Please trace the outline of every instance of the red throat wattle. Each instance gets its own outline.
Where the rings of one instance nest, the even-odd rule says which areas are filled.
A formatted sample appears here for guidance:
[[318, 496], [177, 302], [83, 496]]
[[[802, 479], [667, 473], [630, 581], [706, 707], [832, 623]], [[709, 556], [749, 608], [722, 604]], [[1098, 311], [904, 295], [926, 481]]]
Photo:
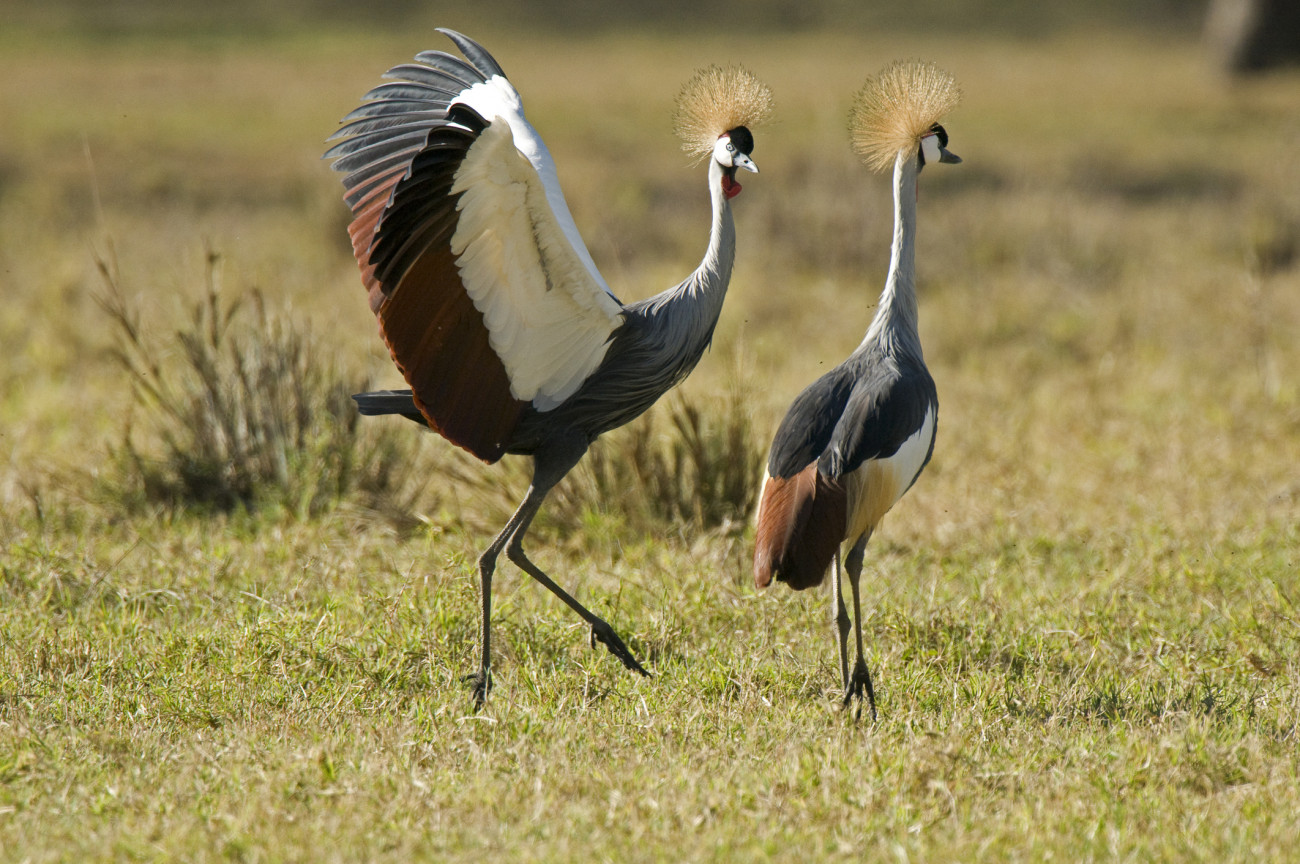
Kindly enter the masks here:
[[721, 183], [722, 189], [726, 198], [729, 199], [733, 198], [742, 191], [742, 186], [730, 175], [724, 173]]

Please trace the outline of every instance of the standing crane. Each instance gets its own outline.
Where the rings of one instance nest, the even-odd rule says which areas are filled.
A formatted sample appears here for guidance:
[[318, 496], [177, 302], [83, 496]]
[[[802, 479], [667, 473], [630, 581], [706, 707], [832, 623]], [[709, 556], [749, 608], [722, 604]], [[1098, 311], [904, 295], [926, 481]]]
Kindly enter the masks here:
[[756, 172], [751, 128], [771, 114], [771, 91], [741, 67], [710, 67], [696, 74], [677, 98], [676, 129], [686, 151], [707, 160], [712, 223], [703, 262], [680, 284], [646, 300], [623, 305], [598, 272], [570, 214], [549, 151], [524, 114], [521, 98], [493, 57], [475, 41], [443, 29], [465, 58], [429, 50], [385, 73], [389, 80], [363, 96], [363, 104], [345, 117], [326, 156], [341, 173], [353, 219], [348, 232], [383, 339], [410, 389], [354, 395], [364, 415], [397, 414], [419, 422], [491, 465], [507, 453], [533, 456], [533, 479], [521, 504], [478, 559], [481, 588], [481, 662], [467, 678], [476, 705], [483, 705], [491, 686], [491, 585], [500, 552], [571, 607], [590, 626], [591, 644], [601, 643], [630, 670], [649, 675], [611, 627], [558, 585], [526, 556], [522, 540], [549, 491], [578, 463], [598, 435], [633, 420], [688, 374], [710, 344], [732, 273], [736, 232], [729, 202], [741, 191], [737, 169]]
[[[961, 162], [947, 150], [948, 135], [938, 121], [959, 102], [960, 91], [952, 77], [928, 63], [896, 62], [868, 81], [855, 100], [849, 123], [853, 148], [874, 171], [893, 165], [894, 229], [889, 273], [874, 317], [860, 346], [842, 363], [810, 385], [791, 403], [771, 446], [757, 517], [754, 575], [759, 589], [776, 579], [799, 591], [822, 583], [829, 565], [833, 565], [833, 600], [846, 709], [856, 697], [859, 717], [864, 693], [876, 718], [874, 687], [864, 659], [859, 584], [866, 543], [886, 513], [915, 482], [933, 453], [938, 405], [936, 388], [925, 364], [918, 334], [915, 289], [915, 239], [919, 173], [926, 164]], [[841, 546], [850, 546], [843, 564], [852, 590], [856, 661], [850, 673], [847, 644], [850, 623], [841, 588]]]

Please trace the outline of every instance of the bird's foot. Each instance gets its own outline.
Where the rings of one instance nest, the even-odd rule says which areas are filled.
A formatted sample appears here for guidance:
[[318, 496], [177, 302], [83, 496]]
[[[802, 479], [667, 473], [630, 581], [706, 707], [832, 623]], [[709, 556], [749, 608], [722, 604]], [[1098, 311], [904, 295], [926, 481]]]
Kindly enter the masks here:
[[622, 662], [625, 667], [647, 677], [651, 676], [635, 658], [611, 626], [601, 619], [597, 618], [591, 625], [591, 648], [595, 648], [598, 642], [604, 644], [612, 654]]
[[855, 714], [855, 720], [860, 720], [863, 697], [865, 693], [871, 712], [871, 718], [874, 723], [877, 717], [873, 683], [865, 662], [858, 658], [851, 677], [846, 687], [842, 705], [843, 709], [847, 710], [853, 700], [857, 700], [857, 708]]
[[477, 672], [463, 676], [461, 680], [470, 685], [472, 699], [476, 710], [483, 707], [492, 686], [490, 670], [481, 667]]

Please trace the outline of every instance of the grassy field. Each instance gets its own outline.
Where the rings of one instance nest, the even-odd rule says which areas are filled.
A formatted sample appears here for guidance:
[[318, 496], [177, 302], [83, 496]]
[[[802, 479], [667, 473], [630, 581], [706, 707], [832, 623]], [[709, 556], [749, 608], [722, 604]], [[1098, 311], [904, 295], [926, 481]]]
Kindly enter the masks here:
[[[743, 61], [774, 87], [778, 121], [757, 133], [757, 174], [737, 201], [739, 264], [713, 350], [672, 405], [753, 429], [729, 464], [756, 458], [793, 394], [860, 341], [885, 275], [891, 215], [888, 181], [854, 164], [843, 129], [850, 94], [888, 59], [921, 55], [956, 73], [967, 99], [946, 124], [963, 165], [924, 173], [918, 248], [922, 337], [943, 404], [935, 460], [868, 549], [867, 631], [881, 719], [858, 723], [838, 709], [837, 661], [825, 595], [753, 590], [746, 521], [646, 515], [626, 496], [602, 508], [598, 470], [580, 476], [530, 544], [536, 560], [618, 629], [655, 677], [635, 679], [604, 651], [592, 651], [574, 615], [509, 565], [497, 571], [495, 693], [477, 714], [458, 678], [476, 663], [477, 555], [525, 477], [524, 465], [476, 471], [435, 439], [377, 421], [361, 428], [362, 448], [386, 442], [410, 473], [379, 500], [345, 488], [324, 507], [260, 501], [232, 509], [148, 497], [123, 444], [162, 458], [166, 426], [111, 354], [123, 344], [97, 260], [104, 260], [163, 376], [180, 376], [193, 308], [213, 286], [222, 305], [259, 290], [274, 320], [311, 335], [313, 356], [347, 382], [396, 385], [349, 256], [339, 182], [319, 159], [323, 140], [384, 68], [441, 42], [432, 31], [95, 40], [35, 29], [0, 31], [0, 855], [6, 861], [790, 860], [1288, 860], [1300, 839], [1300, 196], [1300, 83], [1293, 72], [1238, 83], [1218, 79], [1191, 38], [1101, 30], [1039, 38], [897, 34], [525, 36], [487, 23], [472, 29], [509, 71], [557, 160], [573, 212], [608, 280], [628, 300], [678, 281], [703, 253], [708, 214], [702, 170], [681, 156], [668, 119], [677, 86], [700, 64]], [[606, 469], [639, 439], [626, 432], [596, 455]], [[671, 411], [638, 433], [670, 449]], [[231, 319], [238, 334], [257, 329], [248, 314]]]

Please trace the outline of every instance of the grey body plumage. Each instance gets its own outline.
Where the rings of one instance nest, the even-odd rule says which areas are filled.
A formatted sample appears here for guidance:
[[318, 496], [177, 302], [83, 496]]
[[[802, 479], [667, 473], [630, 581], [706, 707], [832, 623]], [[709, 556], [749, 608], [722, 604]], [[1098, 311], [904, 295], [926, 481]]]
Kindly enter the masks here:
[[817, 460], [820, 471], [833, 478], [857, 469], [866, 460], [892, 457], [901, 445], [922, 427], [927, 410], [938, 413], [937, 389], [925, 363], [919, 336], [914, 267], [916, 199], [900, 190], [914, 189], [920, 167], [916, 158], [900, 159], [897, 180], [897, 214], [888, 280], [873, 320], [862, 342], [847, 359], [813, 383], [793, 402], [774, 439], [768, 465], [769, 477], [788, 477]]
[[[875, 346], [858, 352], [804, 390], [792, 404], [776, 434], [768, 462], [768, 475], [774, 477], [789, 478], [815, 460], [821, 473], [833, 478], [858, 469], [864, 461], [891, 457], [923, 424], [927, 410], [937, 413], [938, 402], [936, 386], [925, 364], [889, 355]], [[927, 452], [932, 452], [933, 437]]]

